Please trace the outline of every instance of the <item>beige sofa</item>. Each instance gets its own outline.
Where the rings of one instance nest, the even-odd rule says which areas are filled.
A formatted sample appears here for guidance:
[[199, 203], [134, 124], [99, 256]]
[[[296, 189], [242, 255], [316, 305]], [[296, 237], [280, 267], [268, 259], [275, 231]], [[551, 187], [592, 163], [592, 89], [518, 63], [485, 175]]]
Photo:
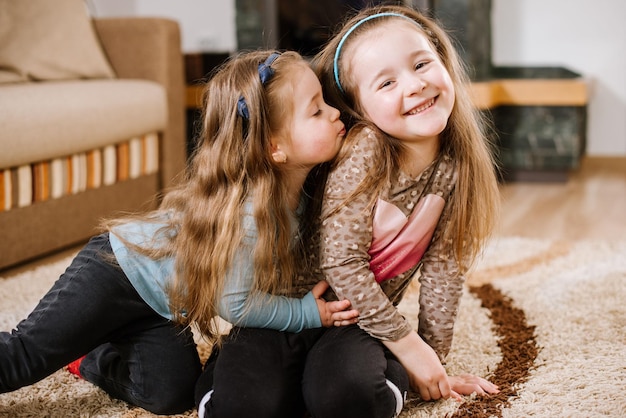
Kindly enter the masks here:
[[[140, 18], [92, 19], [79, 13], [87, 13], [81, 0], [66, 0], [51, 2], [44, 0], [15, 1], [0, 0], [0, 8], [29, 3], [47, 10], [34, 12], [48, 24], [55, 19], [41, 14], [59, 14], [64, 5], [73, 11], [58, 18], [59, 28], [49, 29], [49, 36], [39, 37], [41, 45], [16, 47], [15, 41], [30, 43], [34, 34], [14, 35], [20, 19], [27, 19], [33, 28], [33, 12], [18, 6], [9, 11], [10, 26], [0, 18], [0, 270], [85, 241], [94, 234], [101, 219], [123, 211], [132, 211], [155, 206], [157, 194], [172, 183], [184, 170], [186, 157], [183, 60], [178, 23], [166, 19]], [[84, 46], [73, 46], [75, 54], [78, 50], [77, 66], [93, 66], [80, 71], [70, 68], [72, 59], [65, 56], [63, 50], [50, 51], [50, 41], [58, 42], [71, 25], [82, 26], [81, 43], [88, 33], [104, 58], [95, 67]], [[77, 33], [70, 31], [67, 43], [76, 42]], [[13, 64], [29, 53], [31, 62]], [[82, 20], [88, 21], [86, 32]]]

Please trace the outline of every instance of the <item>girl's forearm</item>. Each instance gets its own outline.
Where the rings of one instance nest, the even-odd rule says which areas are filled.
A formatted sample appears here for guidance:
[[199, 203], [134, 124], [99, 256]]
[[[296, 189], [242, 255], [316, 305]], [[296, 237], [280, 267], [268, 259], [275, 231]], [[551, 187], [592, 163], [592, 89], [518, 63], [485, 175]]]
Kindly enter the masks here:
[[220, 317], [234, 325], [243, 327], [266, 328], [289, 332], [298, 332], [308, 328], [317, 328], [322, 326], [320, 316], [315, 297], [310, 293], [301, 298], [293, 298], [253, 291], [254, 271], [251, 253], [241, 251], [236, 256], [232, 266], [225, 278], [224, 288], [219, 299], [218, 310]]
[[226, 298], [220, 302], [220, 316], [228, 322], [241, 327], [265, 328], [288, 332], [298, 332], [310, 328], [318, 328], [322, 326], [315, 298], [310, 292], [301, 299], [262, 293], [247, 293], [243, 292], [236, 297]]
[[415, 332], [411, 332], [404, 337], [396, 341], [383, 341], [383, 343], [398, 359], [408, 373], [410, 382], [413, 389], [419, 392], [423, 400], [433, 400], [450, 397], [453, 393], [451, 390], [447, 374], [437, 355], [431, 347], [423, 341], [419, 335]]
[[410, 332], [410, 333], [396, 341], [383, 341], [383, 344], [400, 360], [405, 359], [410, 360], [416, 357], [428, 357], [430, 352], [435, 353], [421, 338], [416, 332]]

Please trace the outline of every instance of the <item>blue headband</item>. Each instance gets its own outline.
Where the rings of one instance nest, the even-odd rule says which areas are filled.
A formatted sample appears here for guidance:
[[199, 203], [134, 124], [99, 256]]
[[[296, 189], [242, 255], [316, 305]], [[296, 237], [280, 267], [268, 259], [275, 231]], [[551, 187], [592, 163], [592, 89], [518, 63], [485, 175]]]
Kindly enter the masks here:
[[[271, 78], [274, 74], [274, 71], [271, 67], [272, 63], [282, 54], [278, 53], [272, 53], [264, 62], [258, 65], [258, 72], [260, 80], [262, 85], [265, 85]], [[242, 94], [238, 100], [237, 105], [237, 114], [247, 120], [250, 118], [248, 108], [246, 102]]]
[[368, 21], [376, 18], [392, 16], [396, 17], [400, 17], [411, 21], [412, 22], [418, 24], [414, 20], [407, 16], [399, 13], [389, 12], [382, 12], [384, 13], [379, 13], [368, 16], [360, 20], [355, 24], [344, 34], [339, 43], [334, 56], [333, 65], [333, 69], [335, 81], [338, 88], [343, 93], [344, 91], [339, 80], [339, 72], [338, 61], [343, 45], [350, 34], [358, 27], [364, 23]]

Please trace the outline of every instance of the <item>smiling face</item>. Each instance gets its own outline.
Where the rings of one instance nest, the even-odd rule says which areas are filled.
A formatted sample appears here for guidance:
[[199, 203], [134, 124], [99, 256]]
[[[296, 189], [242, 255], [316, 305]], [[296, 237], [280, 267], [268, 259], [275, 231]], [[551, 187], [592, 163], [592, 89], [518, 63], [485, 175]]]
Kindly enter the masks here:
[[345, 52], [346, 74], [350, 74], [351, 84], [356, 86], [356, 96], [366, 118], [388, 134], [406, 143], [438, 141], [438, 136], [446, 126], [454, 104], [455, 96], [454, 87], [448, 72], [430, 43], [417, 25], [400, 18], [393, 18], [379, 24], [353, 41]]
[[289, 99], [293, 101], [290, 118], [283, 133], [273, 141], [278, 155], [277, 162], [281, 162], [282, 153], [286, 159], [286, 168], [304, 169], [309, 170], [317, 164], [331, 160], [339, 151], [345, 132], [344, 125], [339, 118], [339, 111], [326, 103], [323, 98], [321, 85], [314, 73], [307, 65], [301, 65], [292, 74], [292, 87]]

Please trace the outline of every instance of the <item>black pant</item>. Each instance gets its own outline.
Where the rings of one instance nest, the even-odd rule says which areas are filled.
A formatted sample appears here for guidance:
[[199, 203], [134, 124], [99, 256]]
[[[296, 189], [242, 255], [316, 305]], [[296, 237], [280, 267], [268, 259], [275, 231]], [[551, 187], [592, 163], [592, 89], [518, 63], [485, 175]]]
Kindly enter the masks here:
[[137, 293], [121, 269], [102, 257], [112, 253], [107, 233], [92, 239], [73, 261], [28, 317], [17, 325], [13, 332], [0, 332], [0, 393], [8, 392], [39, 381], [80, 356], [87, 354], [79, 369], [85, 379], [99, 386], [112, 396], [159, 414], [171, 414], [183, 412], [193, 407], [193, 389], [202, 368], [192, 334], [189, 329], [183, 329], [154, 312]]
[[[386, 383], [386, 373], [389, 362], [394, 362], [405, 373], [399, 364], [385, 349], [383, 345], [356, 326], [344, 327], [306, 330], [296, 334], [263, 329], [234, 328], [226, 339], [217, 356], [210, 360], [216, 363], [207, 366], [205, 373], [213, 373], [212, 386], [214, 391], [207, 407], [205, 417], [257, 417], [302, 417], [307, 410], [312, 417], [328, 418], [339, 417], [344, 418], [393, 417], [397, 401]], [[200, 390], [200, 397], [208, 390]]]

